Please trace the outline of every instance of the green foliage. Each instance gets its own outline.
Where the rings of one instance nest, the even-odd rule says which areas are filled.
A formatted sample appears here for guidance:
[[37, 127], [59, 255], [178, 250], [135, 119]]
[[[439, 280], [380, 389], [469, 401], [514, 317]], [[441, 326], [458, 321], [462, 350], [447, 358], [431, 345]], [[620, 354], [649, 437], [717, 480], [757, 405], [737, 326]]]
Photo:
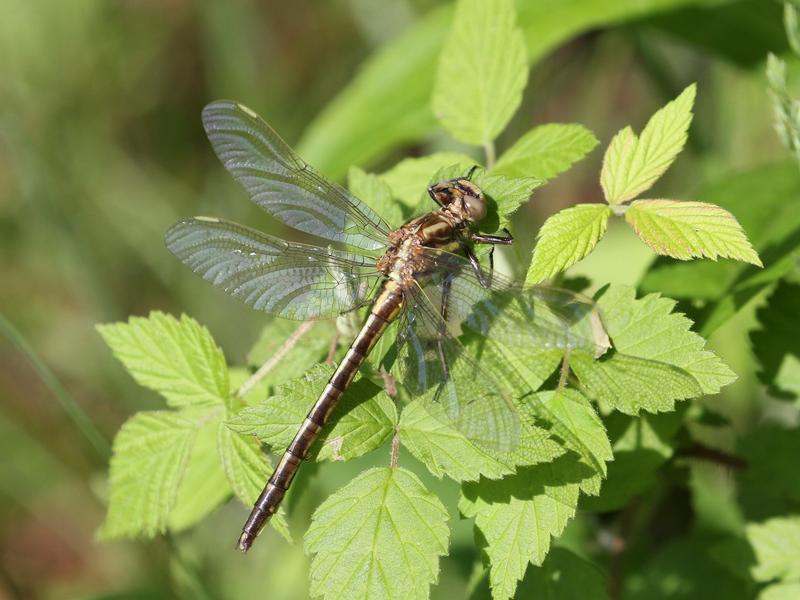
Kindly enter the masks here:
[[460, 0], [457, 4], [452, 28], [445, 36], [445, 43], [439, 58], [432, 99], [434, 113], [454, 138], [466, 143], [479, 146], [489, 145], [505, 127], [520, 104], [528, 73], [525, 43], [521, 32], [515, 25], [515, 8], [512, 0], [499, 0], [490, 4], [479, 0]]
[[[351, 461], [350, 480], [317, 507], [303, 541], [311, 564], [310, 594], [328, 598], [427, 598], [438, 579], [440, 558], [449, 553], [448, 509], [404, 463], [412, 455], [423, 475], [453, 480], [459, 487], [458, 511], [473, 522], [476, 542], [488, 571], [473, 597], [607, 597], [603, 571], [565, 548], [550, 549], [582, 507], [589, 513], [616, 511], [659, 488], [662, 470], [684, 478], [679, 458], [700, 424], [701, 406], [686, 401], [717, 393], [736, 376], [692, 329], [693, 321], [677, 311], [675, 301], [650, 291], [646, 277], [639, 299], [633, 286], [608, 285], [595, 294], [594, 334], [606, 333], [612, 344], [595, 353], [557, 345], [508, 347], [504, 339], [463, 334], [462, 343], [512, 391], [520, 422], [520, 444], [505, 454], [477, 445], [457, 429], [441, 404], [408, 399], [402, 378], [382, 389], [377, 359], [397, 345], [391, 331], [381, 340], [321, 431], [309, 457], [317, 461]], [[566, 33], [682, 3], [668, 0], [549, 4], [502, 2], [459, 1], [454, 8], [443, 6], [383, 47], [307, 132], [302, 155], [328, 172], [347, 175], [349, 190], [393, 227], [434, 207], [425, 189], [433, 182], [470, 175], [489, 200], [481, 231], [488, 233], [504, 228], [537, 187], [570, 168], [599, 143], [593, 133], [579, 124], [544, 124], [523, 132], [515, 141], [503, 134], [522, 101], [530, 64]], [[262, 444], [279, 453], [289, 444], [330, 378], [332, 366], [320, 364], [331, 348], [334, 327], [315, 323], [312, 335], [300, 335], [297, 323], [274, 319], [265, 326], [247, 358], [250, 369], [231, 369], [208, 331], [189, 318], [153, 313], [149, 318], [99, 327], [104, 339], [138, 383], [162, 394], [171, 410], [139, 413], [123, 426], [114, 442], [108, 514], [101, 533], [107, 538], [145, 536], [188, 529], [234, 494], [248, 507], [260, 493], [272, 466]], [[744, 278], [761, 290], [787, 272], [794, 240], [791, 222], [770, 228], [756, 208], [742, 207], [742, 229], [727, 195], [716, 203], [638, 198], [666, 172], [686, 144], [695, 97], [694, 83], [652, 116], [638, 137], [629, 126], [614, 135], [605, 153], [599, 178], [605, 201], [571, 206], [551, 216], [539, 230], [526, 283], [535, 284], [555, 278], [591, 253], [607, 232], [609, 217], [623, 218], [655, 253], [682, 260], [730, 258], [752, 265], [714, 264], [722, 273], [704, 284], [710, 289], [722, 282], [730, 287], [707, 297], [721, 302]], [[748, 514], [747, 536], [757, 558], [754, 580], [794, 584], [796, 576], [788, 558], [773, 551], [794, 543], [794, 516]], [[408, 157], [379, 174], [367, 172], [353, 163], [372, 160], [399, 143], [418, 140], [434, 127], [436, 118], [451, 137], [475, 148]], [[779, 346], [771, 337], [790, 312], [792, 291], [781, 287], [761, 317], [762, 333], [753, 335], [771, 384], [784, 385], [771, 369], [776, 353], [790, 355], [789, 337]], [[669, 574], [682, 557], [668, 547], [663, 563], [640, 564], [642, 573]], [[634, 576], [625, 592], [634, 597], [655, 591]], [[270, 522], [288, 540], [290, 535], [282, 512]], [[740, 489], [744, 505], [763, 471]], [[696, 579], [678, 580], [673, 591], [693, 590]], [[548, 36], [537, 37], [539, 22], [552, 22]], [[704, 540], [691, 540], [683, 545], [708, 550]], [[755, 464], [763, 449], [755, 443], [751, 459]], [[390, 464], [365, 469], [370, 460]], [[444, 140], [437, 148], [460, 148]], [[774, 517], [761, 525], [751, 519]]]
[[447, 511], [435, 495], [428, 491], [413, 473], [401, 468], [374, 468], [364, 472], [331, 496], [317, 508], [305, 539], [306, 552], [314, 555], [311, 570], [311, 593], [329, 598], [370, 598], [423, 599], [428, 597], [430, 584], [438, 580], [439, 556], [446, 553], [448, 545]]
[[800, 517], [794, 516], [787, 518], [775, 518], [759, 524], [751, 524], [746, 527], [746, 536], [753, 548], [756, 559], [756, 564], [751, 571], [756, 581], [764, 582], [776, 579], [786, 582], [800, 582]]
[[679, 96], [654, 114], [638, 137], [630, 127], [623, 128], [612, 140], [605, 154], [600, 180], [606, 200], [612, 205], [626, 202], [635, 198], [654, 184], [670, 166], [685, 145], [696, 92], [696, 85], [690, 85]]
[[759, 309], [757, 313], [760, 329], [753, 331], [751, 337], [754, 352], [760, 364], [759, 378], [768, 386], [772, 395], [779, 397], [800, 398], [800, 351], [797, 346], [800, 335], [800, 322], [797, 318], [797, 302], [800, 297], [800, 285], [782, 280], [771, 295], [767, 304]]

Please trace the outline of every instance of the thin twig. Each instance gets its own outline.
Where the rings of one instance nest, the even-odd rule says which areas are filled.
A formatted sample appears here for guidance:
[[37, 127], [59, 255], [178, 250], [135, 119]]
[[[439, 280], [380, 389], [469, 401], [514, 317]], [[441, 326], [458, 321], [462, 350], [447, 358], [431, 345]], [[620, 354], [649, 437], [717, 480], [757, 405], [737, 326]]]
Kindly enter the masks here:
[[0, 314], [0, 334], [5, 335], [18, 350], [25, 356], [46, 386], [57, 399], [68, 416], [97, 454], [103, 460], [107, 460], [111, 453], [110, 445], [105, 437], [95, 425], [93, 421], [69, 393], [50, 369], [39, 356], [34, 349], [10, 321]]
[[494, 166], [496, 159], [496, 153], [494, 143], [492, 140], [483, 144], [485, 154], [486, 168], [487, 170], [491, 170]]
[[681, 457], [701, 460], [714, 463], [736, 471], [745, 470], [748, 466], [748, 461], [741, 457], [727, 453], [718, 449], [709, 447], [697, 442], [695, 442], [686, 447], [680, 448], [676, 451], [676, 455]]
[[396, 429], [393, 437], [391, 445], [390, 467], [395, 468], [398, 463], [400, 441], [399, 437], [399, 433]]
[[330, 367], [333, 367], [334, 363], [334, 359], [340, 337], [340, 332], [339, 334], [338, 329], [332, 337], [328, 352], [325, 363]]
[[304, 335], [312, 328], [315, 323], [314, 321], [306, 321], [301, 324], [284, 342], [268, 360], [247, 380], [242, 384], [237, 393], [237, 397], [243, 397], [281, 361], [285, 355], [289, 353]]

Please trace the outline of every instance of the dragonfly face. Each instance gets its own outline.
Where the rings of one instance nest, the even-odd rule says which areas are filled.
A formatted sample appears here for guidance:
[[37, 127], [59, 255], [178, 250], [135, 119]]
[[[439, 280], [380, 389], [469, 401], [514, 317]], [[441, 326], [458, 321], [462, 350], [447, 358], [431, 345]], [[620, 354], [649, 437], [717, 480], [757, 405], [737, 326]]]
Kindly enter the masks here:
[[[367, 318], [270, 478], [244, 526], [238, 547], [246, 551], [271, 515], [275, 513], [298, 468], [340, 398], [380, 336], [394, 320], [398, 329], [394, 367], [400, 383], [437, 418], [480, 448], [513, 464], [524, 464], [525, 449], [513, 458], [521, 438], [520, 407], [551, 423], [555, 436], [570, 435], [544, 405], [531, 405], [531, 380], [518, 374], [513, 357], [537, 349], [560, 362], [559, 353], [584, 350], [596, 355], [608, 340], [596, 335], [598, 321], [593, 303], [571, 292], [541, 287], [523, 289], [499, 275], [485, 274], [470, 245], [511, 243], [511, 237], [476, 234], [470, 228], [486, 215], [485, 195], [467, 176], [434, 184], [427, 190], [440, 208], [392, 229], [370, 207], [314, 171], [254, 112], [232, 101], [217, 101], [203, 109], [203, 122], [210, 141], [224, 166], [245, 189], [253, 202], [284, 224], [321, 239], [321, 244], [292, 243], [222, 219], [201, 217], [178, 221], [166, 234], [167, 248], [191, 269], [216, 286], [254, 308], [279, 317], [301, 320], [332, 318], [370, 304]], [[488, 344], [487, 353], [497, 360], [476, 360], [458, 338], [461, 333], [473, 333]]]

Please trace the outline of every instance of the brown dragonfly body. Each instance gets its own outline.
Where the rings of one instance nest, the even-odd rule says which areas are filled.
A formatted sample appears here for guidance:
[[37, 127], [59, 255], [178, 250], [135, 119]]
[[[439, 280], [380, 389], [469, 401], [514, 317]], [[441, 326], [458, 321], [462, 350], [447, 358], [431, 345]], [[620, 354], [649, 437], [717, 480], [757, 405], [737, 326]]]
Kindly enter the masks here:
[[465, 177], [439, 183], [429, 188], [430, 195], [443, 208], [410, 221], [397, 230], [388, 234], [389, 248], [376, 264], [377, 269], [385, 276], [380, 292], [375, 298], [367, 319], [317, 401], [309, 412], [294, 439], [285, 452], [256, 502], [239, 538], [239, 548], [246, 552], [269, 519], [277, 510], [297, 471], [342, 395], [353, 379], [375, 343], [401, 311], [405, 302], [407, 292], [431, 268], [430, 261], [423, 248], [451, 251], [460, 249], [465, 238], [476, 239], [480, 243], [511, 243], [511, 237], [477, 236], [468, 229], [469, 223], [479, 221], [485, 214], [485, 200], [481, 190]]

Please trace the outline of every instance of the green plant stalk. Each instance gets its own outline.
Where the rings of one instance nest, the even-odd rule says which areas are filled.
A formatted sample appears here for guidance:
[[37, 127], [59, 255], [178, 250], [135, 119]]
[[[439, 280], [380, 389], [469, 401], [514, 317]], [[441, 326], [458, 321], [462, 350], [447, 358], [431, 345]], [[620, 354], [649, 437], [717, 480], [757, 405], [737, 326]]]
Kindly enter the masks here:
[[99, 458], [105, 461], [110, 457], [111, 451], [109, 443], [90, 418], [69, 393], [24, 337], [4, 315], [0, 313], [0, 331], [29, 361], [43, 382], [53, 394], [69, 417], [95, 452]]

